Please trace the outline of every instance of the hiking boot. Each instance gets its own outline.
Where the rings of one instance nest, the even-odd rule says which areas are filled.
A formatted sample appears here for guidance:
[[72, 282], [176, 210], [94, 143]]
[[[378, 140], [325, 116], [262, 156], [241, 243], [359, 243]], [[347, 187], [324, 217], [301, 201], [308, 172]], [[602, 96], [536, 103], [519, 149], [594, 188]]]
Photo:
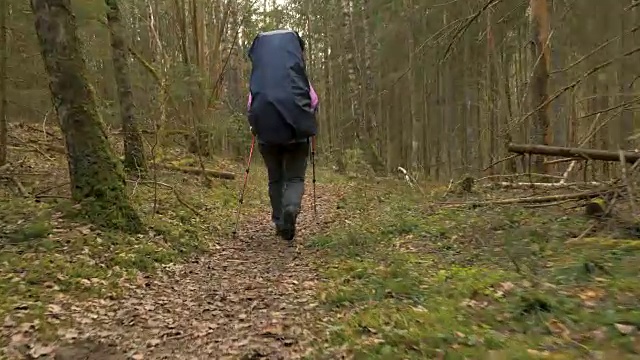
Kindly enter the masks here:
[[283, 227], [282, 223], [279, 222], [274, 224], [275, 226], [275, 231], [277, 236], [282, 236], [282, 233]]
[[283, 220], [282, 227], [280, 232], [280, 236], [285, 240], [290, 241], [295, 237], [297, 213], [296, 209], [293, 207], [286, 207], [283, 213]]

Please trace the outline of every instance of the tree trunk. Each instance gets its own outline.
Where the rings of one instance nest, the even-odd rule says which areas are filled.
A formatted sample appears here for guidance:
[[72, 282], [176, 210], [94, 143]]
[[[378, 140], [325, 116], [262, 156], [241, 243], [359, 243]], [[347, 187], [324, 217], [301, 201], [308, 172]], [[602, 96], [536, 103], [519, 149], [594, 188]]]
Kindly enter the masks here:
[[[546, 105], [548, 98], [548, 87], [550, 58], [549, 35], [550, 31], [549, 24], [549, 13], [547, 0], [530, 0], [532, 29], [532, 61], [534, 61], [534, 67], [532, 83], [532, 93], [531, 100], [533, 109], [537, 109], [535, 113], [534, 122], [534, 138], [537, 144], [549, 145], [551, 142], [550, 122], [548, 112], [548, 104]], [[543, 157], [538, 156], [535, 160], [536, 171], [540, 173], [546, 173], [547, 171]]]
[[146, 173], [147, 167], [142, 138], [135, 115], [135, 108], [131, 83], [130, 79], [129, 60], [129, 53], [123, 26], [121, 22], [121, 16], [117, 0], [105, 0], [107, 7], [107, 18], [110, 35], [115, 78], [118, 91], [118, 95], [124, 136], [124, 165], [126, 169], [133, 173]]
[[6, 0], [0, 0], [0, 166], [5, 164], [7, 161], [8, 133], [7, 118], [7, 104], [6, 87], [8, 50], [7, 43], [7, 28], [6, 21], [7, 5]]
[[70, 0], [32, 0], [31, 5], [35, 18], [35, 27], [45, 68], [50, 78], [50, 91], [65, 139], [69, 167], [71, 191], [73, 199], [81, 203], [88, 218], [98, 225], [121, 229], [132, 232], [140, 231], [142, 226], [141, 220], [128, 201], [126, 191], [124, 173], [109, 144], [103, 124], [97, 109], [95, 95], [86, 77], [86, 64], [81, 52], [81, 47], [75, 18], [71, 11]]
[[358, 146], [367, 162], [377, 175], [382, 175], [385, 171], [384, 163], [377, 153], [374, 145], [368, 135], [362, 105], [360, 99], [362, 99], [362, 86], [357, 75], [358, 69], [358, 65], [354, 56], [356, 48], [355, 36], [353, 28], [352, 5], [349, 0], [342, 0], [341, 3], [343, 14], [343, 29], [346, 42], [346, 52], [343, 63], [347, 68], [349, 95], [349, 100], [351, 107], [350, 115], [354, 125], [354, 136], [357, 142]]
[[[630, 80], [626, 79], [633, 73], [633, 60], [624, 57], [620, 62], [617, 75], [620, 94], [620, 103], [633, 102], [633, 86]], [[618, 130], [618, 143], [621, 148], [631, 148], [634, 142], [627, 139], [633, 133], [634, 127], [633, 109], [622, 109]], [[625, 36], [625, 30], [624, 13], [619, 15], [621, 27], [620, 30], [620, 37], [619, 41], [620, 53], [624, 53], [631, 49], [630, 45], [633, 35], [629, 37]]]

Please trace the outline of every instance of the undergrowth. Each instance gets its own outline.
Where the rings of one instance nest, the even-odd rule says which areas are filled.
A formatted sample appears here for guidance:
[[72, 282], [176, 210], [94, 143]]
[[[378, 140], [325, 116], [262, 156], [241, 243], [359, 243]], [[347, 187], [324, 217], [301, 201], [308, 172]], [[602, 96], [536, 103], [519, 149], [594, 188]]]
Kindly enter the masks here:
[[[38, 203], [30, 199], [18, 198], [0, 202], [0, 303], [0, 320], [8, 313], [19, 314], [21, 323], [40, 319], [49, 312], [48, 305], [61, 297], [71, 297], [77, 300], [93, 297], [120, 297], [122, 281], [129, 281], [142, 272], [150, 272], [166, 264], [177, 263], [190, 256], [208, 250], [215, 240], [231, 233], [230, 219], [237, 203], [236, 187], [219, 184], [209, 189], [201, 187], [192, 176], [182, 181], [194, 184], [179, 186], [180, 202], [173, 192], [158, 188], [157, 208], [154, 215], [154, 191], [151, 186], [135, 185], [129, 187], [129, 198], [143, 218], [146, 229], [143, 233], [134, 235], [118, 231], [112, 231], [98, 228], [84, 221], [82, 209], [66, 200]], [[50, 321], [39, 321], [42, 326], [52, 326]], [[49, 329], [43, 328], [45, 335]], [[172, 178], [173, 183], [180, 181]]]
[[572, 242], [586, 227], [588, 220], [576, 211], [565, 213], [558, 210], [515, 207], [465, 209], [425, 206], [426, 201], [416, 193], [400, 190], [397, 185], [352, 186], [338, 205], [345, 218], [329, 232], [315, 236], [308, 245], [322, 253], [320, 266], [327, 281], [318, 296], [334, 320], [327, 328], [328, 345], [322, 347], [316, 357], [327, 358], [346, 351], [357, 359], [473, 359], [586, 358], [635, 358], [640, 352], [640, 339], [636, 334], [640, 321], [639, 242], [621, 239], [589, 238]]

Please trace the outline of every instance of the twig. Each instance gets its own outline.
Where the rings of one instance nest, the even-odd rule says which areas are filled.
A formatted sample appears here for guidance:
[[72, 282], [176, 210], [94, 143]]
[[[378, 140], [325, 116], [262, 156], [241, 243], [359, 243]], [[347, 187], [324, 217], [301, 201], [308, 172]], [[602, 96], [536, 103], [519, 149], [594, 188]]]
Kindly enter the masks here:
[[[62, 140], [62, 138], [61, 138], [54, 133], [47, 131], [45, 127], [43, 125], [43, 129], [39, 129], [32, 125], [28, 124], [24, 124], [24, 126], [31, 129], [35, 131], [42, 131], [45, 136], [43, 137], [46, 142], [46, 135], [47, 135], [57, 140]], [[45, 118], [51, 111], [51, 109], [46, 112], [45, 114]]]
[[547, 174], [532, 173], [526, 172], [528, 173], [512, 174], [499, 174], [486, 176], [479, 179], [476, 181], [486, 180], [494, 178], [502, 178], [523, 177], [529, 177], [533, 176], [547, 178], [558, 179], [562, 179], [560, 176]]
[[189, 204], [184, 200], [182, 198], [174, 186], [162, 182], [154, 181], [140, 181], [126, 180], [129, 182], [133, 182], [139, 184], [143, 184], [153, 186], [155, 190], [159, 186], [166, 188], [172, 191], [175, 196], [177, 201], [188, 209], [196, 215], [201, 217], [203, 216], [199, 211]]
[[445, 192], [442, 196], [443, 200], [448, 195], [450, 190], [451, 190], [453, 183], [453, 179], [451, 179], [447, 188]]
[[529, 208], [538, 208], [545, 207], [556, 206], [560, 205], [574, 201], [574, 199], [567, 199], [563, 200], [549, 203], [533, 204], [525, 205], [522, 207]]
[[15, 135], [11, 134], [8, 135], [20, 142], [24, 145], [30, 147], [48, 159], [48, 160], [53, 161], [54, 159], [52, 158], [47, 154], [35, 145], [31, 144]]
[[496, 186], [496, 185], [505, 187], [518, 188], [542, 187], [545, 188], [560, 188], [580, 186], [600, 186], [607, 185], [606, 183], [596, 182], [582, 182], [564, 183], [560, 182], [542, 183], [536, 183], [522, 182], [518, 183], [510, 182], [500, 182], [487, 185], [488, 186]]
[[153, 166], [160, 168], [168, 170], [178, 171], [190, 174], [202, 175], [203, 174], [211, 176], [217, 178], [230, 180], [235, 179], [235, 174], [230, 172], [220, 171], [203, 168], [189, 167], [177, 166], [166, 164], [161, 163], [157, 163]]
[[35, 196], [36, 202], [42, 199], [64, 199], [71, 200], [71, 197], [67, 196], [53, 195], [40, 195], [36, 197]]
[[50, 191], [70, 184], [70, 182], [66, 182], [61, 184], [60, 184], [52, 186], [52, 187], [45, 188], [45, 189], [38, 192], [39, 193], [34, 194], [34, 197], [39, 198], [37, 197], [42, 197], [42, 195]]
[[15, 185], [20, 193], [23, 197], [29, 197], [29, 193], [18, 179], [12, 176], [13, 177], [9, 177], [9, 178]]
[[565, 92], [575, 88], [592, 75], [606, 68], [617, 61], [626, 57], [628, 57], [640, 51], [640, 47], [637, 47], [627, 51], [616, 57], [603, 62], [595, 66], [584, 73], [578, 79], [556, 91], [554, 94], [550, 96], [543, 102], [534, 109], [532, 109], [526, 114], [508, 125], [502, 132], [505, 133], [511, 130], [514, 126], [523, 122], [532, 116], [540, 110], [554, 101]]
[[514, 154], [498, 160], [492, 163], [488, 166], [482, 170], [483, 172], [488, 170], [493, 167], [501, 163], [512, 159], [523, 155], [521, 154]]
[[567, 162], [572, 162], [576, 161], [576, 158], [570, 157], [568, 158], [556, 159], [552, 160], [548, 160], [544, 161], [545, 166], [546, 165], [549, 165]]

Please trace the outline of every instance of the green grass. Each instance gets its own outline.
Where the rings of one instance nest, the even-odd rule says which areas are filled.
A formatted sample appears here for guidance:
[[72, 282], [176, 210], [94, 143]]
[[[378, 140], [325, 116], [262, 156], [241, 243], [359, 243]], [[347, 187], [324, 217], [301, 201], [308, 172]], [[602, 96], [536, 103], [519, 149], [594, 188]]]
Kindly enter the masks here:
[[640, 351], [638, 339], [633, 335], [622, 335], [614, 325], [618, 323], [640, 326], [640, 293], [639, 242], [619, 240], [588, 239], [574, 243], [566, 241], [581, 233], [589, 221], [577, 213], [564, 214], [550, 209], [527, 209], [519, 207], [464, 209], [441, 208], [434, 211], [427, 209], [425, 199], [398, 189], [397, 185], [383, 184], [379, 186], [352, 187], [339, 206], [346, 219], [329, 232], [314, 237], [307, 245], [323, 252], [321, 267], [326, 281], [318, 297], [334, 320], [327, 326], [328, 344], [319, 351], [327, 358], [345, 352], [357, 359], [418, 359], [433, 358], [456, 359], [474, 358], [519, 359], [539, 358], [578, 359], [600, 353], [619, 358], [635, 358]]

